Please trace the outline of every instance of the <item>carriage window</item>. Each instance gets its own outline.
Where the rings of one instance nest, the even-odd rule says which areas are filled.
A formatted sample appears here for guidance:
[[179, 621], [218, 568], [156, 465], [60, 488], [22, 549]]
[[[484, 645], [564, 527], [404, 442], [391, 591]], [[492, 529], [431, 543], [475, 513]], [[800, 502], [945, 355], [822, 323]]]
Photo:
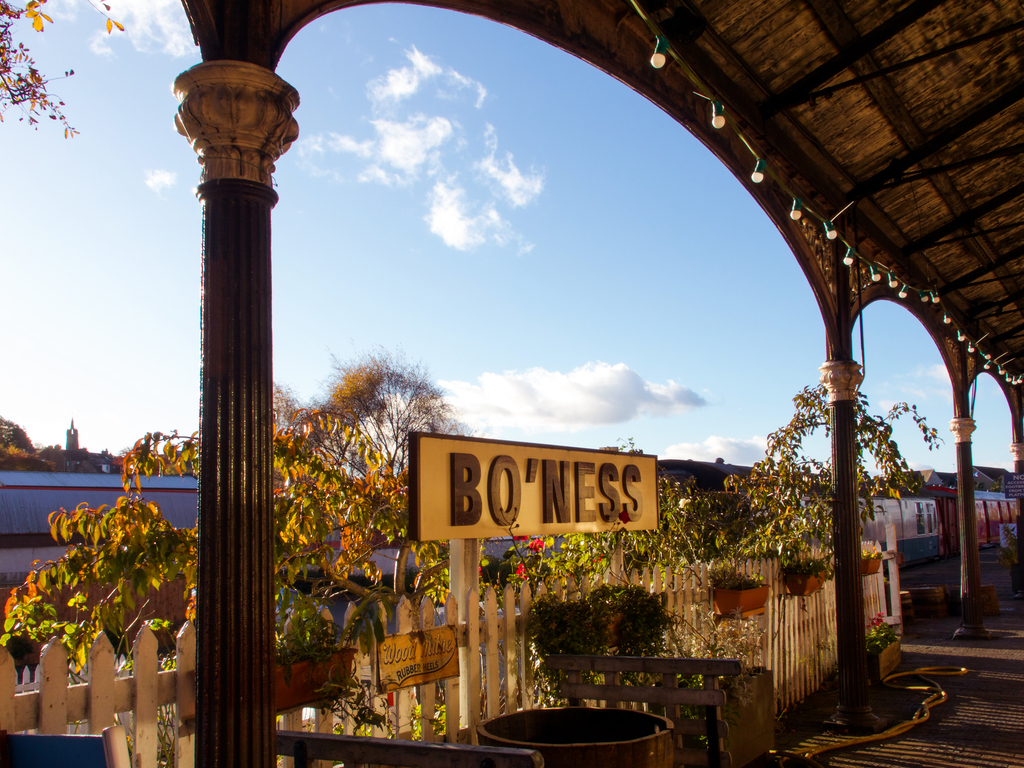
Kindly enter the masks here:
[[921, 535], [925, 534], [925, 522], [924, 505], [918, 501], [916, 504], [916, 511], [917, 533]]
[[933, 524], [935, 511], [933, 507], [929, 505], [927, 508], [927, 530], [929, 534], [933, 533]]

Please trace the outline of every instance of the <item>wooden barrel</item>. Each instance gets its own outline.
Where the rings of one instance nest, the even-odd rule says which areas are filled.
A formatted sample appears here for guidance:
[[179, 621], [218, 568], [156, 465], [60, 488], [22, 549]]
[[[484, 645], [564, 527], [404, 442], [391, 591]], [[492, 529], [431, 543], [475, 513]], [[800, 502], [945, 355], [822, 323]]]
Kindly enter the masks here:
[[948, 589], [946, 585], [923, 585], [907, 589], [911, 597], [915, 618], [943, 618], [949, 616]]
[[640, 711], [581, 707], [524, 710], [496, 717], [479, 724], [477, 729], [480, 745], [532, 749], [543, 755], [545, 768], [577, 768], [581, 766], [634, 766], [638, 768], [672, 768], [674, 748], [670, 720]]
[[913, 622], [915, 619], [915, 615], [912, 597], [909, 591], [904, 590], [900, 592], [902, 620], [904, 624]]
[[[983, 616], [1000, 616], [1000, 610], [994, 585], [981, 585], [980, 597]], [[961, 595], [958, 588], [950, 591], [949, 602], [949, 610], [952, 615], [962, 615]]]

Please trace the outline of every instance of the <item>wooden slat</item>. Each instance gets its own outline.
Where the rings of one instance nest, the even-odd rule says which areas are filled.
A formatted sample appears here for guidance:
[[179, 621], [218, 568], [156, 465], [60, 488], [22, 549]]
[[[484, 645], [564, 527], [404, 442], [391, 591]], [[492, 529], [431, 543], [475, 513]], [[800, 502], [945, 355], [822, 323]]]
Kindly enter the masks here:
[[65, 734], [68, 721], [67, 713], [68, 657], [65, 649], [55, 637], [46, 646], [42, 653], [36, 679], [42, 681], [38, 699], [38, 729], [42, 734]]
[[[673, 723], [674, 727], [673, 730], [676, 735], [691, 735], [706, 736], [707, 732], [707, 719], [677, 718], [669, 718]], [[726, 721], [720, 719], [717, 721], [719, 735], [723, 738], [727, 737], [729, 732], [729, 727]]]
[[[436, 695], [437, 685], [434, 681], [417, 687], [420, 712], [421, 741], [432, 742], [437, 741], [433, 723], [436, 712]], [[428, 598], [424, 598], [421, 603], [419, 614], [419, 627], [424, 630], [428, 630], [434, 627], [436, 623], [436, 619], [433, 602]]]
[[[674, 752], [673, 761], [674, 765], [699, 766], [705, 766], [709, 765], [709, 756], [706, 750], [682, 748], [677, 747]], [[721, 768], [731, 768], [732, 764], [731, 754], [728, 751], [721, 753]]]
[[654, 674], [708, 675], [718, 676], [741, 674], [742, 668], [740, 661], [736, 659], [705, 659], [572, 655], [551, 655], [545, 658], [545, 665], [550, 669], [559, 669], [563, 670], [576, 669], [589, 671], [642, 672]]
[[485, 703], [486, 707], [484, 715], [486, 719], [499, 715], [500, 673], [500, 665], [498, 649], [499, 643], [499, 634], [497, 610], [497, 597], [493, 586], [488, 586], [484, 595], [484, 619], [483, 623], [485, 676], [484, 680], [485, 690]]
[[502, 641], [504, 652], [505, 713], [509, 713], [518, 710], [518, 646], [516, 634], [516, 596], [512, 584], [507, 584], [502, 595], [503, 618], [501, 628]]
[[137, 635], [132, 650], [132, 657], [135, 686], [135, 702], [133, 722], [132, 763], [134, 768], [156, 768], [159, 744], [158, 737], [158, 663], [157, 658], [158, 642], [148, 622]]
[[[460, 678], [450, 678], [444, 682], [446, 709], [446, 727], [445, 742], [456, 743], [460, 727], [461, 713], [461, 701]], [[449, 593], [445, 608], [445, 617], [446, 625], [450, 626], [457, 630], [459, 621], [459, 612], [458, 603], [453, 594]], [[460, 652], [460, 665], [462, 661], [462, 656]]]
[[419, 768], [478, 768], [489, 758], [494, 768], [541, 768], [543, 760], [538, 752], [532, 750], [437, 743], [409, 742], [385, 739], [279, 731], [277, 735], [277, 752], [282, 755], [294, 755], [295, 743], [301, 741], [305, 746], [308, 759], [344, 761], [348, 763], [370, 763], [382, 765], [405, 766], [415, 765]]
[[680, 704], [710, 706], [724, 706], [726, 697], [724, 691], [714, 690], [633, 686], [581, 684], [563, 683], [561, 690], [562, 695], [569, 699], [614, 700], [629, 702], [640, 702], [666, 704]]

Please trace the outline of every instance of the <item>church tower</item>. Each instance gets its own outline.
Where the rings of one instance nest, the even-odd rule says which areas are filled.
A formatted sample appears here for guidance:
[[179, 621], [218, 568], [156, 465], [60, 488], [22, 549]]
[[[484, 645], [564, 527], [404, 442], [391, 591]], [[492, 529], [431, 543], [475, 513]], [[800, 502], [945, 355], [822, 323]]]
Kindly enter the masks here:
[[74, 423], [72, 418], [70, 429], [66, 433], [66, 444], [65, 451], [75, 451], [79, 450], [79, 439], [78, 430], [74, 427]]

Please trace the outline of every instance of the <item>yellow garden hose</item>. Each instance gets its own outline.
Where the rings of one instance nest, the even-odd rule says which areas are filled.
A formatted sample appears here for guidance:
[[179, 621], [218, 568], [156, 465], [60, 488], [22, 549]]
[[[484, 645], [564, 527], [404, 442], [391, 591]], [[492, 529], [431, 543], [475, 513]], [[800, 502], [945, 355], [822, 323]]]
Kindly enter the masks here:
[[[909, 721], [905, 721], [877, 734], [852, 738], [823, 746], [796, 752], [772, 752], [779, 767], [791, 764], [809, 766], [813, 768], [824, 768], [814, 757], [826, 752], [860, 744], [887, 739], [905, 733], [929, 719], [931, 709], [947, 700], [948, 696], [939, 684], [928, 678], [925, 674], [939, 676], [965, 675], [969, 670], [962, 667], [923, 667], [915, 670], [888, 675], [882, 682], [887, 687], [913, 691], [929, 692], [927, 696]], [[890, 682], [908, 676], [918, 676], [928, 685], [898, 685]]]

